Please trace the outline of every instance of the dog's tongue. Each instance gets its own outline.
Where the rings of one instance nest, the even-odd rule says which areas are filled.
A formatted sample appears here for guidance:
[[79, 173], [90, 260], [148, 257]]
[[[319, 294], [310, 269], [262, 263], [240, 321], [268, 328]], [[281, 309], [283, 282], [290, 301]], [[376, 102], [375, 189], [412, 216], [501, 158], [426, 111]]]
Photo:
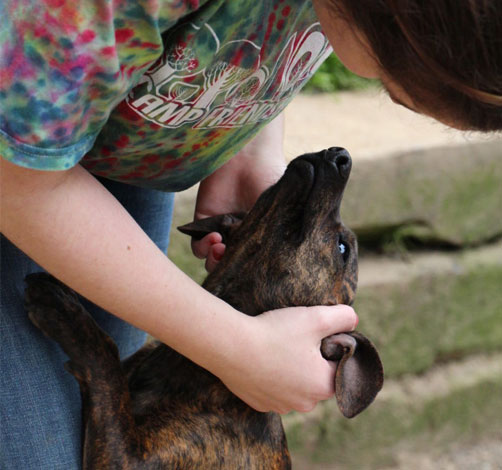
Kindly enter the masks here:
[[348, 418], [352, 418], [361, 412], [371, 404], [383, 385], [384, 376], [382, 363], [375, 347], [368, 338], [357, 332], [352, 332], [333, 335], [324, 339], [321, 345], [321, 352], [324, 358], [338, 362], [337, 370], [335, 376], [335, 392], [338, 405], [343, 415]]

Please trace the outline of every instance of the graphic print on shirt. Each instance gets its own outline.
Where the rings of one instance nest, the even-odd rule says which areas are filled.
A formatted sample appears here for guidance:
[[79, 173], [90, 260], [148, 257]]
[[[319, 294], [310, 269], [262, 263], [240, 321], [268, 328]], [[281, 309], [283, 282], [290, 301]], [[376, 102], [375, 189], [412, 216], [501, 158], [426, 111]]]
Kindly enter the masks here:
[[0, 23], [8, 39], [0, 53], [8, 66], [0, 72], [0, 148], [8, 160], [26, 167], [47, 170], [67, 170], [78, 163], [94, 175], [165, 191], [180, 191], [203, 179], [229, 160], [285, 108], [330, 50], [310, 0], [156, 0], [108, 2], [89, 0], [78, 2], [49, 2], [33, 0], [7, 0], [9, 15], [0, 15]]
[[180, 191], [197, 183], [218, 169], [241, 149], [284, 109], [330, 52], [330, 47], [309, 0], [268, 0], [260, 3], [255, 0], [209, 0], [198, 9], [172, 27], [162, 31], [160, 38], [162, 49], [153, 63], [145, 70], [126, 93], [122, 102], [113, 110], [91, 149], [81, 161], [81, 165], [94, 174], [140, 186], [167, 191]]
[[248, 39], [221, 42], [210, 24], [206, 23], [201, 27], [190, 24], [193, 31], [212, 53], [212, 60], [206, 65], [193, 48], [186, 44], [182, 37], [178, 38], [176, 28], [164, 42], [170, 44], [154, 66], [147, 72], [136, 87], [131, 91], [126, 100], [128, 106], [145, 119], [165, 128], [178, 128], [188, 124], [192, 129], [234, 128], [266, 121], [279, 114], [296, 91], [331, 52], [328, 42], [315, 23], [305, 31], [293, 33], [278, 54], [279, 58], [271, 68], [261, 62], [262, 51], [260, 45]]

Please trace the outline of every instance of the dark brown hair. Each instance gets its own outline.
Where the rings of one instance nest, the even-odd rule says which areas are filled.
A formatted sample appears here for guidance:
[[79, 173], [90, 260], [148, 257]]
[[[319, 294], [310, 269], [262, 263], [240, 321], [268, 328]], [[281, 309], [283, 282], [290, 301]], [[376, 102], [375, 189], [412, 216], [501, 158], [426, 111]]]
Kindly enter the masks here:
[[460, 123], [463, 127], [474, 130], [489, 131], [502, 130], [502, 0], [325, 0], [341, 14], [366, 37], [376, 58], [387, 75], [405, 90], [412, 99], [435, 116]]

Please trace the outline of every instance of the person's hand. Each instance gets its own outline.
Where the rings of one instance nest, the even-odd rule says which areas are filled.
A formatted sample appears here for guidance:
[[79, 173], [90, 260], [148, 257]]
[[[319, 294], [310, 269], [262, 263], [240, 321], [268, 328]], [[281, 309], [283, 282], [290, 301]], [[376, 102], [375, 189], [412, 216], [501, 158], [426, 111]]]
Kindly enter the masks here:
[[283, 414], [293, 410], [304, 412], [311, 411], [319, 401], [331, 398], [334, 393], [334, 379], [336, 364], [323, 358], [320, 351], [321, 339], [336, 333], [351, 331], [356, 327], [358, 320], [353, 308], [343, 305], [336, 306], [294, 307], [271, 311], [255, 317], [247, 317], [245, 331], [239, 332], [243, 337], [242, 349], [229, 359], [233, 361], [219, 377], [231, 391], [253, 408], [259, 411], [273, 411]]
[[[195, 220], [216, 215], [234, 212], [248, 212], [262, 192], [277, 181], [282, 175], [286, 166], [282, 148], [282, 140], [283, 128], [282, 117], [278, 117], [267, 126], [233, 158], [214, 173], [202, 181], [199, 186], [194, 217]], [[192, 249], [195, 255], [202, 259], [206, 258], [206, 270], [212, 271], [224, 253], [225, 246], [219, 233], [214, 232], [197, 241], [192, 241]]]

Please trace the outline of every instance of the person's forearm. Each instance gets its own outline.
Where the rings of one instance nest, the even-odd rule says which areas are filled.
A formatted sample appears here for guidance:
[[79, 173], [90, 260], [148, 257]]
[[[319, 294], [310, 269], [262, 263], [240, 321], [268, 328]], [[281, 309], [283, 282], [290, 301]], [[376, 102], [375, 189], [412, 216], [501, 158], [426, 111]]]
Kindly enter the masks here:
[[[207, 362], [219, 362], [218, 351], [232, 350], [232, 344], [224, 345], [225, 341], [231, 342], [242, 316], [225, 303], [205, 291], [176, 268], [153, 243], [123, 208], [104, 187], [80, 166], [63, 173], [41, 172], [19, 168], [5, 162], [2, 169], [2, 232], [15, 244], [38, 263], [62, 281], [93, 302], [128, 322], [150, 333], [207, 368], [214, 370], [219, 365]], [[210, 350], [215, 353], [211, 358], [206, 353]]]

